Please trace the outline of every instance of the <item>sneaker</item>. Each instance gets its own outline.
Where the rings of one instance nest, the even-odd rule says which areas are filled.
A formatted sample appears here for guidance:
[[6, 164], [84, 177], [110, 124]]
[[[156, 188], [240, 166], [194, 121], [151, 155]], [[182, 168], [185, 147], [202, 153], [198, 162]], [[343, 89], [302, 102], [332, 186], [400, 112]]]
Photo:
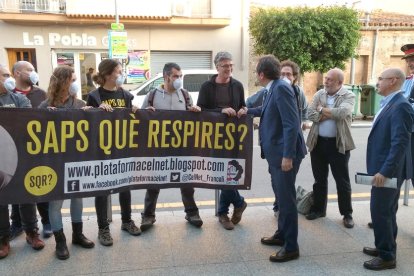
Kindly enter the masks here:
[[140, 227], [141, 231], [145, 231], [152, 227], [156, 220], [155, 217], [151, 216], [142, 216], [142, 220], [141, 225]]
[[201, 227], [203, 224], [203, 222], [199, 214], [189, 215], [188, 213], [185, 218], [190, 224], [196, 227]]
[[10, 237], [9, 239], [10, 241], [21, 235], [23, 232], [23, 228], [21, 226], [19, 227], [12, 224], [10, 227]]
[[106, 228], [99, 229], [98, 235], [98, 239], [101, 244], [105, 246], [112, 246], [113, 244], [113, 239], [112, 239], [110, 231], [109, 226], [104, 227]]
[[136, 226], [133, 220], [130, 220], [130, 221], [126, 223], [122, 223], [121, 228], [122, 230], [126, 231], [130, 234], [134, 236], [137, 236], [141, 234], [141, 230]]
[[219, 221], [226, 230], [232, 230], [234, 229], [234, 225], [230, 220], [227, 214], [221, 214], [223, 215], [219, 215]]
[[48, 238], [52, 236], [53, 234], [53, 230], [52, 232], [51, 225], [49, 224], [44, 224], [43, 227], [43, 238]]
[[345, 215], [343, 219], [343, 223], [346, 228], [352, 228], [354, 227], [354, 223], [353, 219], [351, 215]]
[[31, 245], [32, 248], [36, 250], [40, 250], [44, 248], [45, 244], [42, 240], [39, 239], [39, 236], [38, 229], [32, 229], [34, 230], [27, 231], [26, 234], [26, 240], [29, 245]]
[[247, 204], [244, 200], [242, 206], [238, 208], [234, 208], [234, 211], [231, 220], [231, 222], [235, 225], [239, 223], [241, 221], [242, 215], [247, 206]]

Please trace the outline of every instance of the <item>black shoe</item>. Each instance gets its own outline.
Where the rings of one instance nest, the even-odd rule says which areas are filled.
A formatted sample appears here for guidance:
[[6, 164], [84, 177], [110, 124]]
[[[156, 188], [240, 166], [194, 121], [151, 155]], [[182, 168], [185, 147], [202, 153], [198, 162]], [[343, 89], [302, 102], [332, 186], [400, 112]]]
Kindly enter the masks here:
[[199, 228], [200, 227], [203, 225], [203, 222], [200, 216], [198, 215], [200, 214], [194, 214], [190, 215], [188, 213], [185, 217], [186, 220], [192, 225]]
[[261, 238], [261, 243], [267, 245], [273, 245], [282, 246], [284, 245], [284, 241], [276, 236], [277, 235], [273, 235], [269, 237], [265, 237]]
[[155, 222], [156, 221], [155, 216], [147, 216], [143, 215], [142, 217], [142, 221], [140, 227], [140, 228], [142, 232], [147, 230], [151, 228]]
[[345, 217], [344, 215], [343, 222], [344, 226], [347, 228], [353, 228], [354, 226], [354, 222], [352, 216], [348, 215], [346, 215]]
[[285, 262], [299, 258], [299, 250], [288, 252], [284, 249], [286, 248], [282, 248], [277, 252], [273, 253], [269, 258], [270, 261], [275, 262]]
[[364, 267], [367, 269], [379, 271], [379, 270], [392, 269], [396, 267], [396, 260], [386, 261], [379, 257], [375, 257], [374, 259], [364, 262]]
[[326, 213], [324, 212], [317, 212], [314, 211], [310, 212], [310, 213], [306, 215], [306, 219], [309, 220], [314, 220], [321, 217], [325, 217], [326, 215]]
[[373, 229], [373, 224], [374, 223], [370, 222], [367, 224], [368, 228]]
[[368, 247], [364, 247], [363, 249], [363, 253], [370, 256], [377, 257], [379, 256], [379, 250], [375, 248]]

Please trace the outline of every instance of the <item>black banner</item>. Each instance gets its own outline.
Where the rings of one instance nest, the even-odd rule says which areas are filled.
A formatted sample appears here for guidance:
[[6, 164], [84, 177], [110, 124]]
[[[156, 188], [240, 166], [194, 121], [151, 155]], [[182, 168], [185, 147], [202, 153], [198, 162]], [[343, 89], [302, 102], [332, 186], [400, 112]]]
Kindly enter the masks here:
[[126, 108], [107, 113], [98, 109], [84, 110], [65, 109], [53, 111], [46, 110], [1, 108], [0, 113], [0, 153], [2, 161], [0, 165], [0, 200], [1, 204], [12, 203], [39, 202], [76, 197], [87, 197], [118, 192], [131, 189], [185, 187], [194, 187], [214, 189], [250, 189], [252, 164], [252, 119], [247, 116], [240, 118], [229, 118], [224, 114], [209, 112], [198, 113], [183, 111], [156, 111], [138, 110], [135, 114]]

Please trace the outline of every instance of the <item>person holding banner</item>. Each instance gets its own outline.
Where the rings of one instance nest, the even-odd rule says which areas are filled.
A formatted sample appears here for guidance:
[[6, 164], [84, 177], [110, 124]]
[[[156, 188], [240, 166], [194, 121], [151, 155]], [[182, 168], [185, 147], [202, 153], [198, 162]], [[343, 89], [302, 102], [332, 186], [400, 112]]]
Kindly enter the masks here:
[[[88, 106], [97, 107], [109, 112], [113, 111], [114, 108], [131, 108], [134, 113], [138, 108], [132, 105], [133, 95], [121, 87], [124, 81], [124, 77], [122, 73], [122, 65], [117, 60], [111, 59], [105, 59], [98, 65], [98, 73], [94, 77], [94, 81], [99, 84], [99, 87], [88, 94], [87, 103]], [[97, 196], [95, 199], [95, 205], [99, 230], [98, 234], [98, 238], [101, 244], [105, 246], [109, 246], [113, 245], [113, 240], [110, 231], [107, 213], [108, 209], [108, 196]], [[121, 216], [122, 222], [121, 229], [128, 232], [130, 234], [136, 236], [141, 234], [141, 230], [137, 227], [131, 217], [131, 192], [129, 191], [119, 192], [119, 199], [121, 210]]]
[[[202, 84], [199, 94], [197, 105], [201, 107], [202, 111], [210, 111], [223, 113], [231, 117], [237, 116], [237, 111], [246, 106], [244, 98], [244, 89], [242, 84], [237, 80], [232, 77], [233, 66], [232, 59], [232, 55], [228, 52], [218, 52], [215, 57], [214, 61], [218, 74], [214, 75], [211, 79]], [[240, 194], [238, 190], [230, 189], [222, 189], [220, 195], [220, 199], [218, 213], [219, 221], [226, 230], [233, 230], [235, 225], [241, 221], [242, 215], [247, 206], [247, 204], [244, 199]], [[234, 210], [231, 220], [228, 216], [230, 203], [234, 205]]]
[[[7, 67], [0, 65], [0, 108], [30, 108], [31, 106], [29, 99], [24, 95], [13, 93], [15, 86], [15, 80], [11, 77], [11, 73]], [[33, 249], [38, 250], [43, 249], [45, 245], [43, 241], [39, 239], [39, 237], [35, 204], [19, 204], [19, 211], [21, 218], [23, 228], [26, 233], [26, 241]], [[10, 248], [10, 226], [8, 205], [0, 205], [0, 259], [8, 256]], [[2, 186], [4, 188], [9, 177], [3, 175]]]
[[[148, 93], [141, 108], [144, 109], [148, 109], [153, 111], [157, 110], [187, 110], [195, 112], [200, 112], [201, 110], [198, 106], [194, 106], [190, 94], [182, 88], [182, 74], [180, 66], [175, 63], [166, 63], [163, 69], [164, 84]], [[186, 216], [185, 219], [192, 225], [196, 227], [202, 227], [203, 222], [199, 215], [199, 211], [194, 199], [194, 188], [190, 187], [181, 189], [182, 200], [185, 207]], [[155, 222], [155, 210], [160, 189], [147, 189], [145, 197], [145, 205], [142, 217], [141, 230], [144, 231], [150, 228]]]
[[[51, 76], [47, 95], [47, 99], [40, 104], [38, 108], [47, 108], [50, 110], [54, 110], [62, 108], [66, 109], [71, 108], [76, 109], [85, 108], [85, 104], [83, 101], [76, 98], [77, 93], [79, 89], [79, 85], [76, 81], [76, 76], [73, 68], [68, 66], [62, 66], [57, 68], [56, 68]], [[66, 242], [66, 238], [63, 229], [61, 209], [63, 204], [63, 200], [56, 200], [49, 202], [49, 217], [56, 244], [56, 249], [55, 254], [58, 259], [64, 260], [69, 258], [69, 253]], [[83, 224], [82, 220], [83, 202], [83, 198], [71, 198], [70, 211], [71, 216], [73, 233], [72, 234], [72, 243], [80, 246], [84, 248], [94, 248], [94, 243], [85, 237], [83, 233]]]
[[[29, 99], [32, 107], [37, 108], [41, 102], [43, 102], [46, 98], [46, 92], [35, 84], [38, 84], [39, 77], [34, 67], [30, 62], [21, 60], [16, 62], [13, 66], [12, 73], [16, 80], [16, 85], [13, 91], [17, 94], [23, 94]], [[50, 238], [53, 234], [49, 220], [48, 207], [48, 202], [38, 202], [36, 205], [41, 218], [41, 222], [43, 226], [43, 238]], [[14, 204], [12, 205], [11, 218], [12, 222], [11, 227], [11, 241], [22, 233], [21, 220], [19, 212], [19, 205]]]

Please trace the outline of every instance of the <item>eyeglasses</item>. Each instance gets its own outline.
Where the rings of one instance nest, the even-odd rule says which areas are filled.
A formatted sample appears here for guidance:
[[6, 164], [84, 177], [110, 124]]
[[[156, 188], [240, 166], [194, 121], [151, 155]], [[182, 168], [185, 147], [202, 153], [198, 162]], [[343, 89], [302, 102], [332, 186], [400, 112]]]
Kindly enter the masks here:
[[397, 77], [389, 77], [385, 78], [381, 77], [378, 77], [378, 81], [380, 81], [388, 79], [400, 79]]
[[221, 67], [227, 69], [231, 68], [235, 65], [233, 64], [225, 64], [223, 65], [218, 65]]

